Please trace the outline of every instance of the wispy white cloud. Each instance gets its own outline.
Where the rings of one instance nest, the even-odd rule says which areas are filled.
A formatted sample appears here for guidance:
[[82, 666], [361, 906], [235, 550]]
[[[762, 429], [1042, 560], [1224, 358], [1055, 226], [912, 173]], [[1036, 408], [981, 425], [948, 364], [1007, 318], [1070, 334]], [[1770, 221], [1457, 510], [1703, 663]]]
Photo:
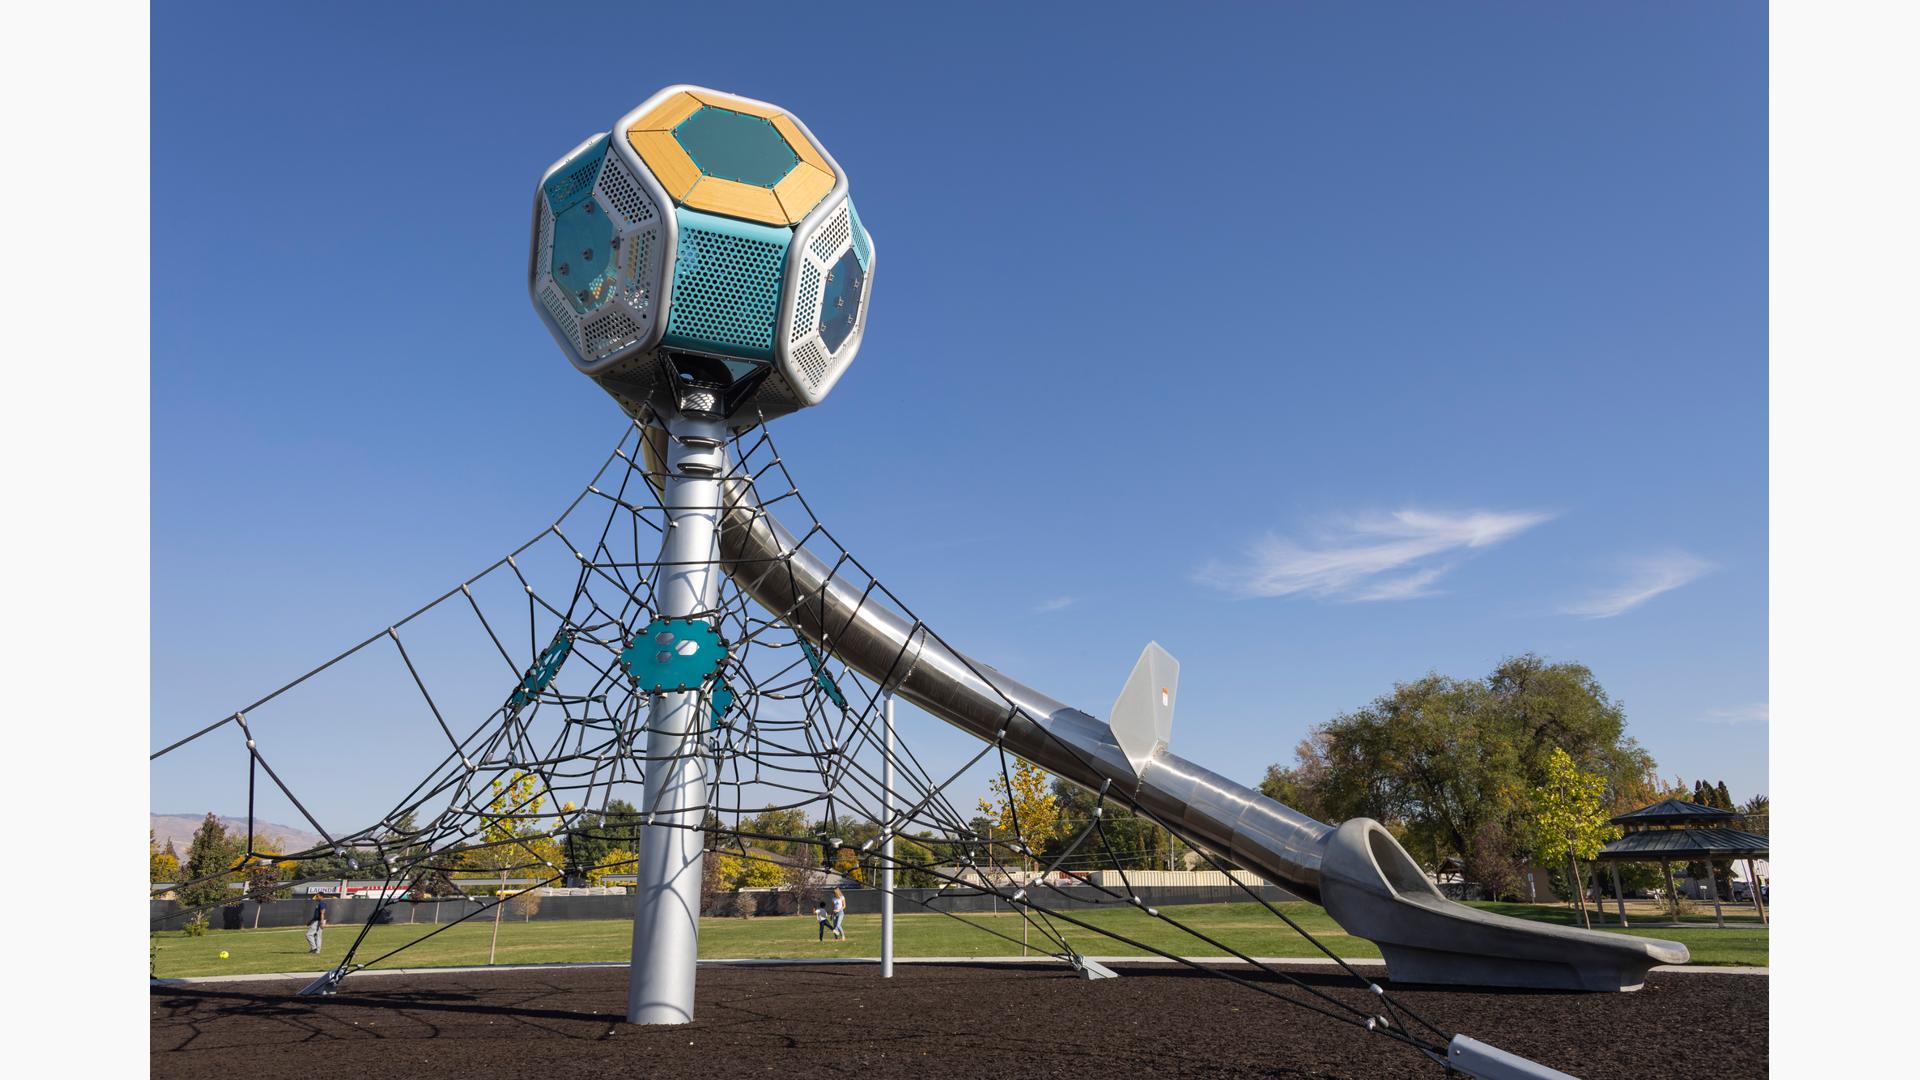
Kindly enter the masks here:
[[1405, 600], [1435, 594], [1434, 584], [1470, 552], [1495, 545], [1550, 519], [1551, 513], [1532, 511], [1476, 511], [1453, 513], [1408, 509], [1393, 514], [1342, 518], [1323, 527], [1309, 540], [1270, 535], [1251, 547], [1244, 562], [1234, 563], [1211, 562], [1196, 575], [1201, 582], [1238, 595], [1253, 597], [1309, 596], [1317, 598], [1353, 601]]
[[1754, 724], [1768, 724], [1770, 720], [1770, 707], [1767, 701], [1733, 708], [1709, 710], [1701, 719], [1705, 722], [1731, 725]]
[[1067, 596], [1053, 598], [1036, 605], [1033, 609], [1034, 613], [1043, 614], [1055, 612], [1063, 609], [1076, 602], [1076, 598]]
[[1581, 600], [1561, 607], [1563, 613], [1589, 618], [1609, 618], [1623, 614], [1662, 594], [1689, 584], [1714, 569], [1714, 564], [1689, 553], [1674, 551], [1626, 560], [1624, 579]]

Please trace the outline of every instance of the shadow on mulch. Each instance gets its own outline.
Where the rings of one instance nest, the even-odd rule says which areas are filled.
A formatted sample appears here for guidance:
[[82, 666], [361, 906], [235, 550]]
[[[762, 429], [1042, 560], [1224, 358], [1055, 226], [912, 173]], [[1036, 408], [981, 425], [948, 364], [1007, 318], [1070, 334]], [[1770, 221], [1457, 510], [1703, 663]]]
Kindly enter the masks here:
[[[1328, 1005], [1299, 988], [1262, 975], [1252, 979], [1287, 1001], [1203, 972], [1122, 966], [1122, 979], [1084, 982], [1058, 966], [903, 966], [886, 982], [870, 967], [702, 967], [695, 1024], [678, 1027], [633, 1027], [623, 1023], [627, 974], [619, 968], [351, 977], [332, 999], [297, 999], [298, 981], [154, 987], [151, 994], [152, 1077], [231, 1077], [269, 1066], [275, 1074], [327, 1073], [426, 1080], [518, 1075], [716, 1077], [858, 1074], [873, 1078], [1085, 1076], [1091, 1067], [1154, 1076], [1390, 1078], [1442, 1076], [1443, 1071], [1406, 1045], [1289, 1003]], [[1742, 1077], [1766, 1075], [1768, 977], [1654, 973], [1636, 994], [1588, 994], [1387, 986], [1396, 1000], [1447, 1033], [1461, 1032], [1590, 1080], [1658, 1075]], [[1343, 975], [1318, 969], [1293, 972], [1306, 986], [1362, 1010], [1373, 996]]]

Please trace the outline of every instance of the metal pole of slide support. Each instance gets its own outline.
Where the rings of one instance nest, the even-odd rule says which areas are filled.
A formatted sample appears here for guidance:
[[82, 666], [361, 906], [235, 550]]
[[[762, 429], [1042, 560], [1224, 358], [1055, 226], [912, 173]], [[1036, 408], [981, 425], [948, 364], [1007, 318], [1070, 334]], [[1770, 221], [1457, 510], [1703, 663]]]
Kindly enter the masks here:
[[[684, 1024], [693, 1020], [704, 839], [701, 829], [707, 796], [701, 720], [703, 694], [697, 689], [656, 694], [650, 702], [643, 795], [643, 826], [638, 856], [627, 1021], [636, 1024]], [[727, 430], [722, 423], [666, 415], [669, 442], [662, 497], [667, 526], [655, 582], [656, 616], [687, 619], [716, 609], [721, 575], [715, 563], [721, 476], [725, 467]]]
[[890, 979], [894, 974], [894, 900], [895, 874], [893, 862], [894, 850], [894, 759], [895, 732], [893, 694], [889, 692], [883, 695], [883, 713], [885, 733], [883, 767], [883, 819], [888, 829], [882, 845], [881, 896], [881, 976]]

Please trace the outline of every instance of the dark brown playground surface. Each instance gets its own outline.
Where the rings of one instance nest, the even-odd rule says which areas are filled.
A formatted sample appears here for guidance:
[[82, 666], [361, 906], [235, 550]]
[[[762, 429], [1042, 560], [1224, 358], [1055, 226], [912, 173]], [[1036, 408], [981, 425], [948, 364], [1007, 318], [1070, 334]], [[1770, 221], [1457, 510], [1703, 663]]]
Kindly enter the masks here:
[[[331, 999], [296, 999], [297, 981], [155, 986], [151, 994], [152, 1077], [216, 1078], [255, 1075], [435, 1078], [852, 1076], [882, 1078], [989, 1077], [1439, 1077], [1445, 1073], [1409, 1048], [1283, 1003], [1227, 980], [1183, 969], [1122, 967], [1122, 979], [1082, 982], [1060, 966], [937, 966], [901, 965], [888, 983], [869, 965], [701, 967], [696, 1024], [672, 1028], [634, 1028], [623, 1024], [627, 972], [614, 968], [351, 977]], [[1766, 1075], [1768, 976], [1654, 973], [1643, 990], [1625, 995], [1387, 988], [1429, 1021], [1586, 1078], [1745, 1077]], [[1298, 970], [1301, 979], [1362, 1007], [1369, 995], [1326, 969]]]

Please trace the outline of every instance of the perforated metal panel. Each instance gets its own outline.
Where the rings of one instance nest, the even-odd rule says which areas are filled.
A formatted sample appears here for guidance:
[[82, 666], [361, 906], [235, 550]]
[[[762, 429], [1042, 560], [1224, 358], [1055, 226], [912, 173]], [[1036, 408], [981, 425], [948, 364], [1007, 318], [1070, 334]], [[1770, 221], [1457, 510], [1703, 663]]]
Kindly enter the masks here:
[[862, 269], [867, 269], [871, 264], [871, 254], [870, 239], [861, 222], [857, 208], [849, 198], [848, 203], [851, 220], [852, 242], [856, 257]]
[[673, 283], [673, 297], [664, 344], [707, 352], [772, 360], [786, 250], [792, 234], [787, 230], [751, 224], [680, 208], [677, 212], [679, 239]]
[[794, 352], [794, 362], [810, 388], [817, 388], [824, 380], [828, 372], [827, 354], [818, 339], [809, 341]]
[[801, 241], [790, 278], [795, 294], [782, 329], [787, 377], [808, 401], [817, 401], [830, 388], [857, 352], [864, 317], [872, 252], [870, 240], [861, 228], [851, 202], [844, 197], [799, 228]]
[[583, 332], [585, 352], [596, 357], [609, 354], [632, 342], [639, 336], [640, 327], [622, 311], [614, 309], [599, 316], [586, 324]]
[[609, 137], [602, 135], [583, 147], [579, 157], [568, 163], [559, 171], [547, 178], [543, 186], [546, 195], [556, 214], [563, 212], [581, 199], [593, 187], [606, 154]]
[[554, 217], [545, 199], [539, 201], [539, 222], [533, 255], [537, 276], [542, 277], [548, 276], [554, 221]]
[[[539, 306], [550, 316], [555, 334], [570, 344], [574, 362], [585, 370], [598, 372], [615, 363], [635, 358], [656, 341], [669, 239], [664, 231], [669, 226], [651, 178], [640, 175], [612, 149], [608, 136], [599, 136], [581, 145], [543, 176], [537, 206], [531, 286]], [[568, 318], [555, 311], [556, 301], [571, 309]]]
[[583, 349], [578, 322], [566, 300], [549, 281], [541, 287], [539, 295], [541, 302], [576, 351]]
[[808, 260], [803, 263], [798, 291], [795, 302], [793, 323], [789, 336], [790, 341], [797, 342], [808, 336], [815, 328], [820, 300], [821, 271], [816, 263]]
[[650, 227], [640, 230], [623, 240], [626, 287], [626, 293], [638, 309], [651, 318], [655, 255], [654, 249], [657, 245], [658, 227]]
[[629, 226], [642, 226], [655, 220], [658, 215], [653, 204], [617, 157], [609, 156], [599, 180], [599, 186], [606, 202], [614, 208]]
[[823, 262], [831, 261], [841, 247], [847, 243], [849, 238], [849, 221], [847, 203], [843, 203], [841, 207], [830, 217], [809, 245], [813, 253]]

